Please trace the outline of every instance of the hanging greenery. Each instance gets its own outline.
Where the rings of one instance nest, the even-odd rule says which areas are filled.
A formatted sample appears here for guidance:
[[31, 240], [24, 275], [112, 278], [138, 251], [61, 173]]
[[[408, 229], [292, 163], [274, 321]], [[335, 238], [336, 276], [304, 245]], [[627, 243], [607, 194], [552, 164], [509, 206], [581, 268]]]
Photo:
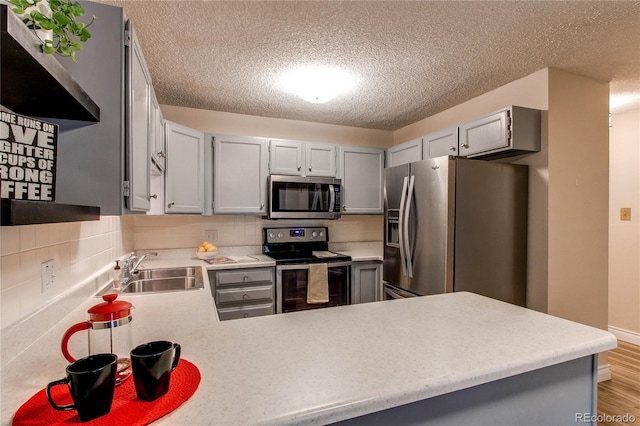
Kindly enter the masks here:
[[[82, 44], [92, 36], [88, 28], [96, 18], [94, 14], [88, 25], [76, 19], [85, 15], [85, 10], [79, 3], [68, 0], [8, 0], [13, 6], [13, 12], [22, 17], [23, 22], [34, 32], [41, 42], [42, 51], [47, 54], [56, 54], [76, 60], [76, 52], [82, 50]], [[52, 31], [52, 39], [42, 38], [36, 30]], [[48, 3], [50, 12], [42, 13], [38, 6], [40, 2]]]

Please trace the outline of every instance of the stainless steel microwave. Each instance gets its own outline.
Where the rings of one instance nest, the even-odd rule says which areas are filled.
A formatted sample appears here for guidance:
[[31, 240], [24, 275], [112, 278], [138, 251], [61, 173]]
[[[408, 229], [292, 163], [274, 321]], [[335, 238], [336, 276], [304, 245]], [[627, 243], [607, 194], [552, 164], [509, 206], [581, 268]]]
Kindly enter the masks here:
[[269, 203], [269, 219], [338, 219], [341, 215], [341, 179], [312, 177], [300, 177], [280, 175], [270, 175], [268, 179]]

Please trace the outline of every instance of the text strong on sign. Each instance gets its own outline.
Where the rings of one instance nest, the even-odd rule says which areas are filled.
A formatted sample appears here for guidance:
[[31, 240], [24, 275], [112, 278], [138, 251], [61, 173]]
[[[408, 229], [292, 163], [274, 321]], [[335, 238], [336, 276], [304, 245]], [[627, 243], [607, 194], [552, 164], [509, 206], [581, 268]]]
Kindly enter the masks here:
[[57, 125], [7, 112], [0, 112], [0, 162], [1, 198], [6, 198], [28, 200], [55, 201], [55, 181], [58, 127]]

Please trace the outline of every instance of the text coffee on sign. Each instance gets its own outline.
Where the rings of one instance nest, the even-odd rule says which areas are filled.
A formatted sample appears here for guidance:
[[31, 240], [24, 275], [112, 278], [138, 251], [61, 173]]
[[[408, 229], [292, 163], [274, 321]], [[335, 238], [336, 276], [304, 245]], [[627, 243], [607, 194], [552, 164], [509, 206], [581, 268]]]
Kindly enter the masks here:
[[1, 198], [6, 198], [27, 200], [50, 201], [55, 201], [55, 179], [58, 129], [57, 125], [28, 117], [6, 112], [0, 112], [0, 162]]

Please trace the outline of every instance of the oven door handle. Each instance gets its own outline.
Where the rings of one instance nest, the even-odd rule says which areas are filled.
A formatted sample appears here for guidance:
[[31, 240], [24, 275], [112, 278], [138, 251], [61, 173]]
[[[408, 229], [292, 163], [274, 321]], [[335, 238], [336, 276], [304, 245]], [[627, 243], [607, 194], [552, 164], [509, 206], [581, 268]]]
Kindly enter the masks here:
[[[276, 268], [278, 270], [309, 270], [309, 263], [302, 263], [298, 264], [277, 265]], [[353, 262], [327, 262], [328, 269], [336, 267], [351, 266]]]

